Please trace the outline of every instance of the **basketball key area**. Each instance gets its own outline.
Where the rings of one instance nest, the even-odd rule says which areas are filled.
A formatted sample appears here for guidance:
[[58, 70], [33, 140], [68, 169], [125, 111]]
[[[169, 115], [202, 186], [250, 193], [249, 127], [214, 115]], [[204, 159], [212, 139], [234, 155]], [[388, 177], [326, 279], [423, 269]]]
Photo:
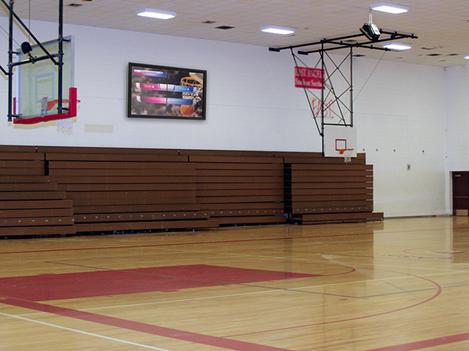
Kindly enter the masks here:
[[[463, 316], [468, 312], [463, 304], [453, 304], [455, 299], [464, 300], [469, 293], [467, 281], [467, 240], [464, 236], [468, 220], [447, 218], [390, 220], [380, 224], [329, 225], [317, 227], [298, 227], [280, 226], [157, 236], [77, 237], [73, 239], [45, 239], [33, 247], [23, 240], [5, 242], [0, 253], [1, 266], [0, 291], [2, 308], [0, 312], [2, 341], [7, 349], [52, 349], [67, 344], [69, 348], [127, 350], [140, 349], [169, 350], [349, 350], [353, 347], [362, 350], [462, 350], [468, 342], [469, 336]], [[445, 251], [438, 239], [440, 230], [452, 234], [457, 242], [453, 251]], [[422, 249], [421, 240], [435, 237]], [[401, 244], [389, 246], [398, 236]], [[410, 331], [407, 326], [412, 320], [416, 327]]]

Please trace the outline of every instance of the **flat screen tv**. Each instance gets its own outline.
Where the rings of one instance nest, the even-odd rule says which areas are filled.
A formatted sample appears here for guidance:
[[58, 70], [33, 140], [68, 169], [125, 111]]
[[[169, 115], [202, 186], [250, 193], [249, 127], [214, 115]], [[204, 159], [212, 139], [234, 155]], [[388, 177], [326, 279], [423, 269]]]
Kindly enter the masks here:
[[206, 88], [207, 72], [203, 70], [133, 63], [129, 63], [128, 82], [128, 117], [147, 118], [182, 119], [195, 120], [205, 120], [206, 116]]

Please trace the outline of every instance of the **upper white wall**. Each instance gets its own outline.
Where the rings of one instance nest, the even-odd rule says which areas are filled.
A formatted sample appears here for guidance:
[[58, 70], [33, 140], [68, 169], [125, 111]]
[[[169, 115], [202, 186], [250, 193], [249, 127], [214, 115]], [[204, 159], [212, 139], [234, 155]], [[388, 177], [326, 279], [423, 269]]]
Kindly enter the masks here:
[[[1, 119], [0, 137], [3, 143], [71, 145], [123, 146], [132, 147], [273, 150], [317, 150], [320, 144], [304, 100], [303, 92], [293, 88], [291, 56], [269, 53], [266, 48], [261, 47], [147, 34], [69, 25], [65, 32], [75, 37], [76, 84], [81, 102], [78, 119], [71, 135], [58, 133], [54, 124], [31, 131], [9, 126]], [[136, 62], [206, 69], [208, 73], [207, 120], [203, 121], [127, 119], [127, 62]], [[34, 23], [33, 27], [40, 38], [49, 39], [54, 36], [55, 25], [47, 23]], [[98, 129], [108, 132], [89, 132]], [[1, 92], [5, 93], [5, 84]], [[94, 128], [98, 124], [102, 128]]]
[[[60, 133], [54, 123], [29, 129], [10, 126], [3, 117], [0, 121], [0, 144], [106, 146], [172, 148], [302, 151], [320, 151], [320, 141], [302, 91], [293, 87], [293, 63], [289, 53], [270, 53], [266, 48], [246, 45], [68, 25], [65, 32], [74, 36], [76, 56], [76, 84], [81, 102], [78, 117], [71, 134]], [[444, 72], [441, 68], [382, 61], [356, 102], [355, 108], [359, 147], [367, 152], [368, 162], [375, 164], [375, 208], [390, 216], [436, 214], [446, 213], [444, 152], [445, 148], [445, 114]], [[198, 68], [208, 70], [207, 121], [130, 119], [126, 117], [127, 62], [134, 62]], [[357, 93], [376, 65], [376, 60], [357, 59], [354, 74]], [[56, 24], [33, 22], [33, 29], [42, 41], [55, 37]], [[1, 101], [6, 101], [6, 83], [0, 87]], [[5, 103], [1, 103], [0, 114], [6, 116]], [[1, 38], [0, 45], [6, 48], [6, 38]], [[3, 64], [6, 57], [0, 57]]]

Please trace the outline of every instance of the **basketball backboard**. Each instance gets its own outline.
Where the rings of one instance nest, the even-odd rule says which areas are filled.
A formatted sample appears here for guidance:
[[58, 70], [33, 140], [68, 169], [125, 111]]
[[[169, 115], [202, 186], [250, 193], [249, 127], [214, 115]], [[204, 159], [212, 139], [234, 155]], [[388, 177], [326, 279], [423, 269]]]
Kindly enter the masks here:
[[[19, 115], [22, 120], [31, 117], [54, 115], [58, 114], [58, 66], [49, 60], [43, 60], [31, 64], [18, 66], [16, 74], [16, 101], [14, 105], [15, 114]], [[63, 47], [64, 52], [63, 79], [63, 106], [66, 110], [69, 106], [69, 89], [74, 86], [74, 51], [72, 37], [65, 37]], [[28, 54], [24, 54], [19, 48], [17, 57], [18, 61], [28, 60], [32, 57], [39, 57], [44, 54], [38, 45], [32, 47], [32, 52]], [[58, 53], [58, 41], [55, 40], [42, 43], [45, 48], [53, 54]]]
[[357, 156], [357, 137], [355, 128], [350, 127], [338, 126], [325, 126], [324, 145], [324, 153], [326, 157], [335, 157], [348, 158]]

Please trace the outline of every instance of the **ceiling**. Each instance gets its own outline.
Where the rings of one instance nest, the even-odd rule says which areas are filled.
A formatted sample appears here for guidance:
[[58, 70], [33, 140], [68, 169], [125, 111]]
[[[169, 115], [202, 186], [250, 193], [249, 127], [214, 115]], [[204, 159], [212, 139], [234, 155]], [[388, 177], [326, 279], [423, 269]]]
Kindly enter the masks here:
[[[368, 19], [368, 8], [370, 1], [362, 0], [177, 0], [65, 0], [65, 22], [70, 23], [91, 26], [233, 42], [257, 45], [266, 47], [290, 45], [313, 41], [321, 38], [358, 32], [358, 28]], [[413, 50], [397, 53], [386, 53], [385, 59], [441, 66], [461, 65], [468, 62], [462, 57], [469, 52], [469, 0], [398, 0], [397, 3], [410, 7], [408, 14], [398, 15], [374, 13], [374, 21], [380, 28], [415, 33], [420, 37], [416, 40], [403, 40], [413, 46]], [[28, 8], [31, 1], [31, 19], [57, 21], [57, 0], [20, 0], [16, 0], [16, 9], [24, 19], [28, 19]], [[145, 8], [153, 8], [177, 12], [177, 18], [166, 21], [137, 17], [136, 12]], [[273, 25], [293, 27], [297, 30], [293, 36], [286, 37], [260, 32], [260, 26]], [[380, 57], [383, 52], [364, 50], [367, 56]], [[233, 29], [223, 30], [214, 28], [222, 25], [233, 26]], [[81, 5], [77, 7], [67, 6], [73, 3]], [[202, 23], [205, 21], [216, 21], [211, 24]]]

